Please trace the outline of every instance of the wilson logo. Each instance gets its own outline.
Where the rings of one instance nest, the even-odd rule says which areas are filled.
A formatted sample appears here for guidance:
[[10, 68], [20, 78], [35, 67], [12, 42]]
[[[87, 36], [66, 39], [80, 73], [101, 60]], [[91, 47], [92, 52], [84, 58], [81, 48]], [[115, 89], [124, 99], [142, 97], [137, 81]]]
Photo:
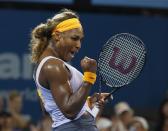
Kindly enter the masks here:
[[135, 68], [137, 59], [135, 56], [131, 56], [131, 60], [130, 58], [131, 61], [129, 65], [127, 67], [126, 65], [126, 61], [129, 59], [126, 59], [126, 57], [121, 58], [121, 59], [117, 64], [116, 61], [119, 56], [120, 50], [118, 47], [114, 47], [113, 50], [113, 54], [109, 62], [109, 66], [114, 69], [119, 71], [121, 73], [125, 75], [129, 73]]

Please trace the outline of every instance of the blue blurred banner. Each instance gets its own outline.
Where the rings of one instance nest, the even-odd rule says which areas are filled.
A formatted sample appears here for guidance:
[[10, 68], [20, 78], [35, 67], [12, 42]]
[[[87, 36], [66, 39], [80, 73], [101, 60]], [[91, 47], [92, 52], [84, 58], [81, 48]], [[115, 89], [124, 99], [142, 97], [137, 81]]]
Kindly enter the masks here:
[[135, 7], [143, 7], [158, 8], [168, 8], [168, 0], [92, 0], [92, 4], [95, 5], [102, 5], [111, 6], [109, 5], [114, 6], [120, 6]]
[[73, 4], [73, 0], [0, 0], [0, 1], [7, 2], [33, 2], [38, 3], [36, 2], [45, 3], [50, 3], [63, 4]]
[[[132, 107], [139, 107], [144, 109], [149, 108], [157, 108], [161, 100], [164, 96], [168, 86], [168, 82], [167, 78], [168, 70], [167, 71], [168, 63], [167, 59], [168, 53], [168, 36], [167, 38], [168, 30], [168, 18], [164, 17], [154, 16], [121, 15], [85, 13], [79, 13], [81, 17], [81, 21], [84, 27], [85, 37], [84, 42], [83, 40], [81, 51], [77, 54], [76, 58], [71, 62], [77, 69], [81, 70], [80, 65], [80, 60], [85, 56], [97, 59], [100, 50], [102, 46], [107, 40], [110, 36], [118, 33], [125, 32], [131, 33], [140, 37], [146, 45], [148, 50], [147, 57], [147, 61], [143, 71], [139, 78], [134, 82], [127, 88], [122, 89], [113, 97], [115, 98], [112, 104], [119, 101], [128, 101]], [[0, 95], [6, 98], [11, 90], [19, 90], [22, 94], [24, 98], [24, 108], [23, 112], [30, 113], [36, 120], [40, 115], [39, 103], [37, 103], [36, 88], [32, 78], [33, 66], [30, 62], [28, 56], [29, 52], [29, 48], [30, 34], [32, 29], [39, 24], [49, 18], [53, 16], [55, 12], [43, 11], [17, 10], [9, 10], [1, 9], [0, 12], [0, 39], [1, 43], [0, 54]], [[98, 90], [98, 79], [96, 84], [93, 88], [92, 93]], [[107, 87], [103, 87], [104, 92], [110, 89]]]
[[[94, 6], [94, 5], [98, 5], [113, 6], [118, 6], [135, 7], [140, 7], [144, 8], [142, 7], [153, 8], [159, 8], [168, 9], [168, 0], [92, 0], [88, 1]], [[1, 1], [4, 2], [26, 2], [41, 3], [45, 3], [62, 4], [71, 4], [71, 5], [75, 3], [75, 0], [0, 0], [1, 3]], [[84, 3], [86, 2], [81, 2]]]

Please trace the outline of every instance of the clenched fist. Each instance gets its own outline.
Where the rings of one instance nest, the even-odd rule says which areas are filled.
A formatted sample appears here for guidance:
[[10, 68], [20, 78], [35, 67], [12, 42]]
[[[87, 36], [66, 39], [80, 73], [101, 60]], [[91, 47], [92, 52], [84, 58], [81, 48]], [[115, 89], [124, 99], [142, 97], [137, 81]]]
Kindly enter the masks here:
[[89, 72], [96, 73], [97, 69], [97, 64], [96, 60], [86, 57], [84, 57], [81, 61], [81, 67], [83, 70], [83, 72]]

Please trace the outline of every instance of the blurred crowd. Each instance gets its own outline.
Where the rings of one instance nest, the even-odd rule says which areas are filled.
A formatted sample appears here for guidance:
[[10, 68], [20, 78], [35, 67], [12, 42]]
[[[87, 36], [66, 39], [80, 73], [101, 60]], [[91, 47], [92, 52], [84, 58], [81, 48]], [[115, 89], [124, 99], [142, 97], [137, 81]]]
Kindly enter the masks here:
[[[52, 122], [49, 116], [45, 116], [38, 122], [33, 122], [32, 117], [29, 113], [29, 115], [25, 114], [22, 113], [22, 109], [24, 105], [23, 104], [23, 99], [21, 93], [17, 91], [11, 91], [7, 100], [5, 101], [0, 95], [0, 131], [51, 131], [51, 124]], [[6, 106], [3, 105], [6, 104]]]
[[[120, 102], [116, 104], [108, 115], [104, 115], [106, 111], [105, 112], [106, 108], [100, 112], [97, 118], [96, 117], [96, 122], [97, 126], [100, 131], [168, 131], [168, 98], [165, 98], [161, 103], [157, 114], [158, 118], [154, 125], [151, 125], [151, 124], [148, 119], [145, 118], [143, 114], [141, 115], [143, 116], [137, 116], [135, 110], [132, 108], [130, 106], [127, 102]], [[51, 131], [51, 127], [52, 121], [48, 115], [44, 115], [40, 121], [34, 122], [33, 121], [31, 114], [23, 114], [22, 111], [23, 106], [24, 106], [22, 101], [23, 101], [22, 95], [17, 91], [11, 91], [7, 100], [4, 100], [0, 95], [0, 131]], [[5, 102], [6, 106], [3, 106]]]
[[100, 131], [168, 131], [168, 98], [165, 98], [161, 103], [159, 108], [157, 114], [152, 114], [156, 116], [157, 116], [157, 120], [153, 120], [152, 122], [144, 117], [144, 115], [143, 113], [140, 117], [139, 114], [137, 117], [136, 113], [133, 108], [131, 108], [129, 104], [126, 102], [120, 102], [115, 105], [111, 115], [103, 115], [104, 111], [103, 110], [101, 115], [97, 117], [97, 127], [98, 127]]

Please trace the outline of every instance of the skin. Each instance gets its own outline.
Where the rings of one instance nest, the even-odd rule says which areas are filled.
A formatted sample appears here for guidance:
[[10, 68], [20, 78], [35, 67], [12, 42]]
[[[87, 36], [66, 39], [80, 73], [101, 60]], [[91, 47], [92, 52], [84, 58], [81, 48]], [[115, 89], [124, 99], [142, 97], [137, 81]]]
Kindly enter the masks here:
[[0, 112], [3, 111], [4, 106], [4, 102], [2, 97], [0, 95]]
[[166, 103], [165, 104], [162, 109], [162, 111], [165, 117], [168, 117], [168, 102]]
[[10, 109], [14, 111], [12, 112], [20, 113], [22, 108], [22, 97], [20, 96], [15, 97], [12, 101], [11, 99], [11, 106], [13, 107]]
[[163, 131], [168, 131], [168, 119], [166, 119], [163, 125]]
[[21, 112], [22, 106], [22, 96], [18, 96], [14, 98], [15, 99], [10, 100], [9, 104], [9, 108], [10, 112], [12, 115], [12, 119], [13, 123], [16, 127], [20, 127], [23, 128], [27, 126], [28, 122], [28, 120], [24, 118], [20, 112]]
[[133, 113], [129, 111], [127, 111], [123, 112], [120, 116], [120, 119], [125, 127], [127, 128], [133, 120]]
[[[72, 76], [70, 72], [66, 66], [65, 65], [63, 61], [54, 59], [49, 59], [43, 66], [40, 73], [39, 80], [40, 84], [45, 87], [51, 90], [52, 95], [59, 108], [62, 112], [64, 116], [70, 119], [74, 119], [81, 109], [85, 103], [90, 91], [92, 84], [91, 84], [87, 82], [83, 82], [81, 86], [76, 92], [72, 93], [72, 88], [70, 84], [70, 80]], [[78, 29], [74, 29], [61, 33], [56, 31], [52, 38], [49, 45], [45, 50], [40, 58], [39, 62], [44, 58], [48, 56], [53, 56], [61, 59], [65, 61], [70, 61], [75, 55], [79, 50], [81, 47], [81, 39], [82, 41], [84, 35], [83, 33], [83, 29], [81, 28], [76, 28]], [[86, 57], [81, 60], [81, 67], [84, 73], [86, 71], [96, 73], [97, 67], [97, 65], [96, 60]], [[100, 100], [101, 102], [104, 100]]]

